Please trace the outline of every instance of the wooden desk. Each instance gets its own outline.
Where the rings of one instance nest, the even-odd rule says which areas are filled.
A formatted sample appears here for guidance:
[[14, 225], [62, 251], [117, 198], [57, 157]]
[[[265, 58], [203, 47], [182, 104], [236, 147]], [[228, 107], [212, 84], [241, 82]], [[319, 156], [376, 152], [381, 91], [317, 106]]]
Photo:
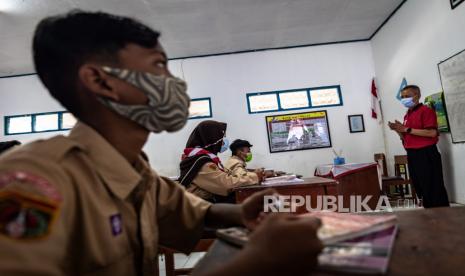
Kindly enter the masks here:
[[[452, 208], [438, 208], [395, 212], [398, 217], [399, 231], [393, 250], [388, 271], [388, 275], [464, 275], [465, 261], [465, 207], [456, 207]], [[198, 272], [205, 271], [222, 265], [233, 257], [233, 255], [239, 253], [239, 249], [221, 241], [217, 240], [212, 246], [208, 253], [198, 264], [195, 269]], [[339, 275], [337, 274], [325, 274], [318, 271], [311, 275]]]
[[336, 195], [343, 195], [343, 207], [348, 208], [350, 205], [350, 201], [349, 197], [352, 195], [365, 197], [369, 195], [373, 197], [367, 202], [369, 207], [374, 210], [378, 204], [379, 198], [381, 194], [380, 189], [378, 172], [376, 162], [375, 164], [358, 169], [344, 173], [335, 176], [331, 175], [324, 176], [338, 181], [337, 190]]
[[[254, 193], [269, 188], [273, 188], [278, 192], [283, 195], [290, 195], [311, 196], [311, 204], [312, 208], [316, 208], [317, 202], [316, 196], [321, 195], [335, 195], [336, 191], [337, 181], [333, 179], [324, 178], [320, 177], [312, 177], [310, 178], [304, 178], [302, 183], [279, 183], [271, 185], [258, 185], [239, 187], [234, 190], [237, 204], [241, 202]], [[297, 213], [302, 213], [306, 212], [305, 205], [297, 209]]]

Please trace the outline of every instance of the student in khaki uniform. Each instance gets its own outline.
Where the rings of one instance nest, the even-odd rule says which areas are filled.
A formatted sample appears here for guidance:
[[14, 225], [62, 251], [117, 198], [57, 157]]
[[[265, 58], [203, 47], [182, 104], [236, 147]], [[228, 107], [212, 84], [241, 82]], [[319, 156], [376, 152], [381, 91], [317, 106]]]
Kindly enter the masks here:
[[228, 147], [228, 139], [225, 137], [227, 124], [220, 122], [208, 120], [200, 123], [192, 132], [186, 144], [180, 165], [181, 174], [179, 180], [182, 185], [186, 187], [188, 191], [208, 201], [217, 203], [222, 202], [235, 203], [234, 197], [231, 193], [232, 189], [237, 187], [258, 184], [263, 180], [263, 176], [262, 172], [239, 175], [234, 174], [223, 166], [217, 154], [225, 151]]
[[[282, 269], [282, 273], [301, 274], [311, 270], [322, 245], [315, 235], [320, 222], [283, 214], [262, 215], [264, 192], [251, 198], [241, 205], [211, 204], [189, 194], [179, 185], [156, 174], [145, 160], [141, 150], [151, 132], [174, 131], [183, 127], [187, 119], [189, 100], [184, 82], [171, 76], [167, 68], [167, 57], [158, 42], [158, 33], [132, 19], [101, 13], [72, 12], [68, 14], [44, 19], [36, 28], [33, 45], [35, 66], [39, 77], [51, 94], [56, 99], [80, 120], [68, 136], [57, 136], [50, 139], [37, 141], [8, 152], [0, 157], [0, 275], [157, 275], [156, 264], [159, 244], [187, 252], [196, 244], [204, 226], [214, 227], [243, 224], [254, 230], [249, 243], [239, 255], [213, 271], [208, 275], [264, 275]], [[269, 239], [287, 241], [272, 245]]]
[[237, 139], [230, 145], [230, 149], [232, 153], [232, 155], [225, 164], [225, 168], [229, 170], [231, 174], [238, 177], [250, 175], [263, 175], [265, 170], [261, 169], [256, 169], [252, 171], [246, 168], [246, 163], [252, 161], [252, 154], [251, 149], [252, 145], [246, 140]]

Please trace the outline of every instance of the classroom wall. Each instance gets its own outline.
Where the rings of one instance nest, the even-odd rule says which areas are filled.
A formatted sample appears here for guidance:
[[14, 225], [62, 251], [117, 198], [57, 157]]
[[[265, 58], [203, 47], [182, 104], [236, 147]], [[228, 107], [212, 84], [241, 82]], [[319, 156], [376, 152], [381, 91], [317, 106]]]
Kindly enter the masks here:
[[[186, 79], [189, 86], [188, 92], [193, 98], [212, 97], [213, 119], [228, 123], [227, 135], [231, 141], [237, 138], [248, 139], [253, 145], [254, 159], [250, 165], [283, 170], [309, 176], [313, 174], [316, 165], [332, 162], [333, 155], [331, 149], [320, 149], [269, 154], [265, 116], [279, 113], [248, 114], [245, 94], [249, 92], [267, 91], [341, 84], [344, 106], [323, 108], [327, 110], [333, 146], [337, 150], [341, 149], [348, 162], [369, 162], [373, 160], [373, 152], [384, 152], [383, 136], [380, 125], [370, 117], [370, 91], [371, 79], [375, 75], [371, 47], [369, 42], [352, 43], [269, 51], [171, 61], [169, 67], [174, 74]], [[62, 110], [59, 104], [50, 97], [38, 80], [36, 75], [21, 77], [0, 79], [0, 91], [2, 99], [0, 103], [0, 116]], [[180, 156], [190, 132], [200, 121], [191, 119], [184, 129], [174, 134], [151, 135], [145, 149], [148, 154], [153, 166], [160, 174], [171, 176], [178, 175], [178, 165]], [[351, 114], [364, 114], [366, 133], [350, 134], [347, 116]], [[39, 138], [48, 137], [57, 133], [3, 136], [3, 119], [0, 123], [1, 130], [0, 141], [15, 139], [25, 142]], [[225, 160], [231, 154], [228, 152], [220, 156]], [[293, 112], [278, 112], [282, 114]]]
[[[405, 109], [395, 98], [403, 77], [407, 78], [408, 84], [418, 84], [422, 89], [422, 95], [426, 96], [442, 90], [437, 64], [465, 48], [465, 37], [463, 29], [465, 25], [465, 3], [451, 11], [449, 1], [427, 0], [409, 0], [401, 8], [371, 41], [376, 71], [378, 88], [381, 96], [382, 106], [386, 120], [402, 119]], [[452, 144], [450, 134], [441, 134], [439, 145], [442, 155], [446, 186], [451, 200], [460, 203], [465, 203], [465, 172], [464, 168], [465, 158], [465, 144]], [[393, 162], [393, 156], [399, 154], [406, 154], [397, 135], [391, 131], [385, 126], [385, 132], [386, 148], [390, 166], [392, 172]]]

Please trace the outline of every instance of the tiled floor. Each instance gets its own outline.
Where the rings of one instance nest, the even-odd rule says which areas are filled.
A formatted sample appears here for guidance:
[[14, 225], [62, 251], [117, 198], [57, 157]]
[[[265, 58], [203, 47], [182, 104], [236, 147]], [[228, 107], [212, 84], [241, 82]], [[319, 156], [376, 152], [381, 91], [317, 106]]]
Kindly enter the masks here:
[[[197, 252], [189, 255], [179, 254], [175, 254], [175, 268], [190, 268], [194, 267], [197, 262], [205, 255], [205, 252]], [[165, 270], [165, 265], [164, 258], [165, 257], [161, 256], [159, 258], [160, 276], [164, 276], [166, 275]]]

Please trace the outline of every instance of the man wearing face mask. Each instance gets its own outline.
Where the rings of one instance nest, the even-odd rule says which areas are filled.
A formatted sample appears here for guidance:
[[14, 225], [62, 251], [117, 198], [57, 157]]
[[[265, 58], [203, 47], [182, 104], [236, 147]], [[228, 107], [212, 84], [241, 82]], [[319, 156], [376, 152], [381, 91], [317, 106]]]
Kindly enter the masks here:
[[236, 174], [223, 165], [217, 154], [226, 151], [229, 145], [229, 140], [225, 137], [227, 124], [220, 122], [209, 120], [202, 122], [194, 129], [189, 138], [184, 151], [180, 165], [180, 175], [179, 182], [186, 187], [188, 191], [208, 201], [218, 203], [235, 203], [235, 198], [232, 189], [237, 187], [258, 184], [263, 180], [263, 173], [256, 173]]
[[[150, 133], [173, 132], [183, 127], [187, 121], [189, 101], [184, 81], [172, 76], [167, 67], [167, 56], [158, 41], [159, 33], [132, 19], [99, 12], [76, 12], [47, 18], [37, 25], [33, 41], [33, 56], [37, 75], [53, 97], [78, 118], [78, 122], [68, 136], [58, 136], [30, 143], [0, 156], [0, 275], [158, 275], [157, 263], [160, 244], [187, 253], [195, 246], [205, 227], [244, 225], [255, 231], [256, 235], [240, 253], [209, 273], [209, 275], [268, 275], [279, 268], [294, 275], [306, 274], [315, 266], [316, 258], [322, 247], [315, 234], [320, 222], [278, 213], [263, 217], [263, 197], [268, 191], [252, 197], [241, 205], [211, 204], [188, 193], [178, 184], [158, 175], [149, 165], [142, 151]], [[273, 252], [265, 237], [278, 237], [286, 241]]]
[[229, 170], [231, 174], [238, 177], [252, 175], [257, 175], [262, 178], [264, 174], [264, 169], [258, 169], [251, 171], [247, 170], [246, 164], [252, 160], [252, 154], [251, 149], [252, 145], [246, 140], [237, 139], [229, 147], [232, 153], [232, 155], [225, 164], [225, 168]]
[[436, 113], [428, 107], [420, 103], [421, 93], [420, 88], [415, 85], [407, 85], [401, 92], [401, 103], [408, 109], [403, 123], [396, 120], [394, 123], [389, 122], [389, 127], [399, 135], [407, 152], [409, 173], [418, 197], [423, 200], [423, 204], [424, 208], [449, 206], [449, 202], [447, 192], [444, 186], [442, 168], [441, 156], [436, 146], [439, 134]]

